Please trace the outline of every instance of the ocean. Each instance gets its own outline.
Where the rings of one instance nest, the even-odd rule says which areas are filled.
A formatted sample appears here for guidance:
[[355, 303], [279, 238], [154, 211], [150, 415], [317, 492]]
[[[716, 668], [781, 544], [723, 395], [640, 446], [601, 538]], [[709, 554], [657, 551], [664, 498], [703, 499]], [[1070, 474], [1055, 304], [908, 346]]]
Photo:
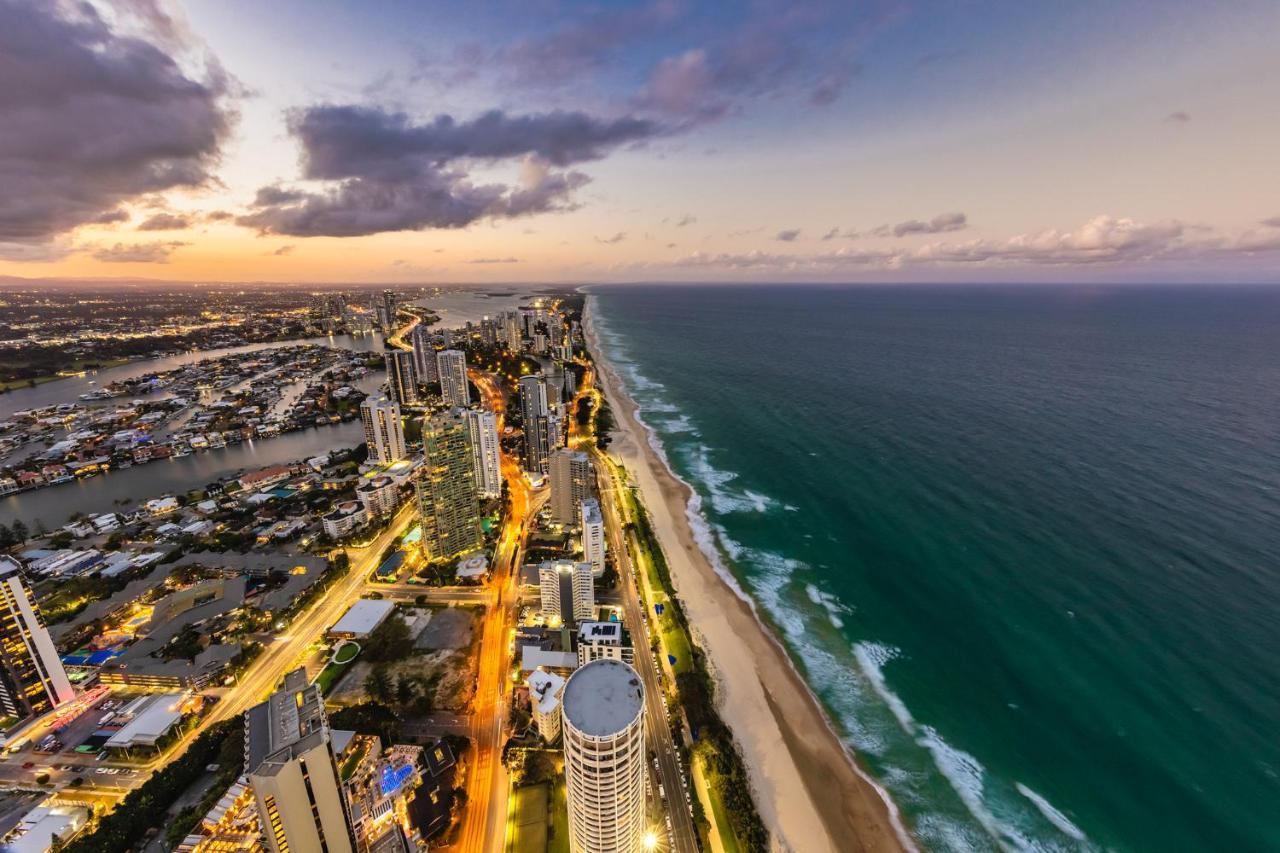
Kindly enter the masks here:
[[898, 805], [911, 832], [928, 850], [1280, 850], [1280, 288], [1169, 286], [633, 286], [592, 287], [592, 307], [606, 348], [675, 473], [693, 486], [705, 545], [757, 603], [846, 738]]

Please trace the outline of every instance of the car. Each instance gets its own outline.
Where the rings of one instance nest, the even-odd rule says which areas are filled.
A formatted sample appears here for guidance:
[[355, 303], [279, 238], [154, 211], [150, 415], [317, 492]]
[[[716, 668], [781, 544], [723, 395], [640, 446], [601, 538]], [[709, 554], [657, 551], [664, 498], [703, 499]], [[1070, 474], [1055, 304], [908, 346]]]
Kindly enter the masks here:
[[35, 767], [35, 763], [31, 761], [23, 762], [22, 769], [29, 770]]

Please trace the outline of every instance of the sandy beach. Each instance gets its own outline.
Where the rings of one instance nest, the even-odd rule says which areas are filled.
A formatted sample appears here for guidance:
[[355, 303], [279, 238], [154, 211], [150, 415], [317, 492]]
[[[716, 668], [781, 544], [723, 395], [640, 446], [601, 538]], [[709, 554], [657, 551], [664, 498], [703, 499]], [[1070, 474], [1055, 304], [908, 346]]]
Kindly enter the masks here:
[[777, 849], [808, 853], [820, 851], [897, 851], [914, 849], [886, 795], [861, 771], [783, 649], [742, 598], [721, 577], [698, 546], [686, 512], [691, 492], [688, 486], [674, 476], [648, 442], [645, 427], [636, 419], [636, 406], [606, 358], [591, 320], [592, 297], [588, 297], [586, 328], [589, 346], [599, 368], [599, 382], [613, 409], [618, 426], [609, 451], [624, 463], [638, 486], [672, 570], [673, 581], [698, 642], [707, 655], [718, 686], [717, 707], [739, 743], [753, 782], [756, 802]]

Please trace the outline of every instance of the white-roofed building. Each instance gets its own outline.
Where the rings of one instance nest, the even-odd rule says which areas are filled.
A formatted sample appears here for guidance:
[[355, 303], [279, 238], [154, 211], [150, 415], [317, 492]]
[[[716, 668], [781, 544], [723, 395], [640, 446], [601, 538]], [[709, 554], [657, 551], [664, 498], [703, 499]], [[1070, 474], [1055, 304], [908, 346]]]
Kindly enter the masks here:
[[361, 639], [366, 637], [391, 615], [395, 608], [394, 602], [388, 600], [370, 599], [361, 599], [353, 604], [339, 620], [328, 631], [329, 637], [345, 639]]
[[560, 702], [566, 679], [560, 675], [540, 669], [534, 669], [525, 680], [529, 688], [533, 719], [540, 734], [547, 743], [553, 743], [559, 738], [561, 730], [560, 710]]
[[63, 845], [81, 830], [89, 819], [89, 810], [80, 806], [53, 803], [49, 802], [31, 809], [20, 820], [18, 824], [5, 838], [0, 847], [5, 853], [46, 853], [53, 848], [55, 838]]
[[180, 693], [166, 693], [142, 698], [130, 704], [125, 710], [134, 716], [126, 725], [110, 737], [106, 743], [106, 747], [125, 749], [141, 746], [154, 747], [183, 717], [182, 706], [186, 696]]

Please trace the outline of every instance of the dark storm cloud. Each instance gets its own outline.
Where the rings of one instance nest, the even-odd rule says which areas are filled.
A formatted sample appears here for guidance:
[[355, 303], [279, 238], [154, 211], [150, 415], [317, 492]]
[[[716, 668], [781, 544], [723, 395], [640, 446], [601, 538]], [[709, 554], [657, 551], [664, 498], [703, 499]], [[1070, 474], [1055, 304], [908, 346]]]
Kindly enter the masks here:
[[[289, 126], [303, 148], [303, 179], [335, 183], [313, 192], [270, 186], [259, 189], [253, 211], [236, 221], [263, 232], [303, 236], [354, 236], [390, 231], [464, 227], [482, 218], [509, 218], [541, 212], [572, 209], [572, 193], [590, 180], [578, 171], [554, 172], [550, 168], [599, 159], [615, 148], [645, 140], [662, 132], [654, 122], [633, 118], [602, 120], [577, 111], [512, 116], [496, 109], [464, 123], [444, 114], [425, 124], [414, 123], [405, 114], [358, 106], [320, 106], [291, 113]], [[465, 169], [476, 162], [496, 162], [522, 158], [524, 177], [518, 186], [473, 183]]]
[[118, 35], [88, 4], [67, 5], [0, 0], [0, 194], [0, 243], [45, 242], [81, 224], [120, 221], [116, 206], [139, 195], [205, 184], [233, 118], [222, 102], [229, 87], [215, 64], [208, 69], [206, 82], [190, 78], [169, 53], [141, 38]]

